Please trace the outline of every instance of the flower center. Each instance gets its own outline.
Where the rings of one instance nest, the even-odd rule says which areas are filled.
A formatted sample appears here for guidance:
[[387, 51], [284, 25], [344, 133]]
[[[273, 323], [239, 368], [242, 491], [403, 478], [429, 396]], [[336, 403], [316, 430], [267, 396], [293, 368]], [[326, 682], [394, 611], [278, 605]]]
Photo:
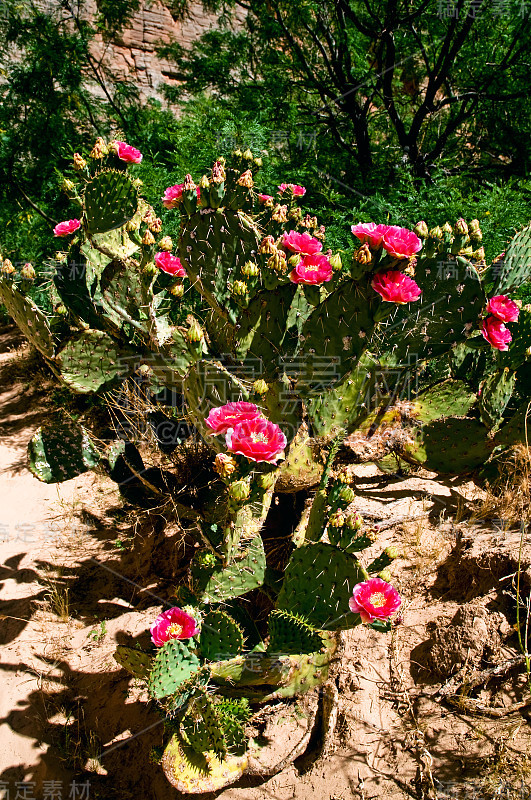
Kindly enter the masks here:
[[168, 634], [173, 638], [177, 638], [182, 634], [183, 630], [183, 626], [178, 623], [172, 623], [168, 628]]
[[252, 433], [250, 437], [253, 443], [267, 443], [268, 441], [268, 437], [263, 433]]
[[380, 608], [386, 605], [386, 600], [385, 595], [381, 592], [376, 592], [370, 595], [369, 601], [374, 608]]
[[316, 271], [320, 268], [316, 265], [305, 265], [305, 271], [308, 272]]

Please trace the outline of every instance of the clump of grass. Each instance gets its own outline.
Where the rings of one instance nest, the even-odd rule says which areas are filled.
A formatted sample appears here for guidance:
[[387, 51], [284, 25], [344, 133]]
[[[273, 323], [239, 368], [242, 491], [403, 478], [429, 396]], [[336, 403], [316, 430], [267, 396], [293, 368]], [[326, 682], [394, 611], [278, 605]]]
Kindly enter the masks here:
[[44, 596], [45, 601], [50, 612], [56, 615], [61, 621], [67, 623], [70, 619], [70, 608], [69, 587], [64, 585], [61, 581], [60, 569], [58, 574], [53, 577], [50, 573], [44, 578], [44, 582], [47, 587], [47, 590]]
[[473, 519], [485, 519], [499, 517], [507, 528], [517, 525], [527, 526], [531, 520], [531, 452], [527, 446], [519, 444], [515, 446], [503, 456], [499, 463], [499, 475], [492, 483], [487, 483], [485, 496], [474, 510]]

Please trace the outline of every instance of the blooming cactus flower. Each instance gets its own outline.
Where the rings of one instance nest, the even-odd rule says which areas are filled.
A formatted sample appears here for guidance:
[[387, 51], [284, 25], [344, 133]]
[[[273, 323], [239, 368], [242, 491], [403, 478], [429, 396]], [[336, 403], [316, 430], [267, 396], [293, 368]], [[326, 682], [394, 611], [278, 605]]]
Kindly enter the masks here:
[[273, 197], [266, 194], [258, 194], [257, 197], [259, 202], [267, 206], [272, 206], [274, 202], [274, 198]]
[[263, 418], [256, 417], [237, 424], [234, 429], [230, 428], [226, 434], [226, 440], [227, 448], [233, 452], [244, 456], [252, 461], [275, 463], [282, 455], [288, 441], [279, 426]]
[[328, 281], [332, 278], [333, 272], [333, 268], [328, 258], [320, 254], [304, 256], [291, 272], [290, 277], [291, 281], [297, 284], [318, 285]]
[[54, 235], [58, 237], [63, 237], [69, 235], [81, 227], [81, 222], [77, 219], [71, 219], [60, 223], [54, 227]]
[[374, 290], [382, 297], [384, 301], [391, 302], [398, 304], [405, 304], [417, 300], [421, 294], [421, 290], [414, 280], [399, 271], [388, 271], [388, 272], [376, 274], [373, 279], [371, 284]]
[[[162, 197], [162, 202], [166, 209], [172, 209], [177, 207], [182, 198], [184, 188], [184, 184], [180, 184], [172, 186], [165, 189], [163, 199]], [[200, 187], [197, 185], [196, 190], [198, 200], [200, 196]]]
[[284, 232], [282, 244], [284, 248], [296, 253], [300, 253], [306, 255], [314, 255], [318, 253], [322, 250], [323, 243], [306, 232], [301, 234], [293, 230], [289, 232]]
[[359, 223], [359, 224], [351, 226], [351, 231], [363, 244], [368, 243], [373, 248], [377, 248], [381, 246], [385, 234], [389, 227], [388, 225], [371, 223]]
[[196, 620], [190, 615], [178, 607], [173, 607], [163, 612], [158, 616], [150, 627], [151, 638], [156, 647], [160, 647], [172, 639], [188, 639], [195, 635], [198, 630]]
[[498, 319], [505, 323], [510, 322], [514, 322], [518, 321], [519, 311], [517, 304], [508, 297], [503, 295], [499, 295], [492, 298], [488, 301], [487, 312], [491, 314]]
[[230, 429], [235, 427], [238, 423], [262, 417], [261, 413], [255, 404], [242, 401], [237, 402], [232, 402], [220, 407], [213, 408], [206, 419], [205, 424], [211, 429], [213, 434], [225, 434]]
[[509, 348], [509, 344], [512, 340], [512, 335], [501, 319], [491, 316], [485, 319], [482, 324], [482, 334], [492, 347], [501, 351], [507, 351]]
[[390, 255], [396, 258], [409, 258], [419, 251], [422, 247], [422, 241], [417, 235], [408, 229], [395, 226], [388, 226], [382, 241], [383, 247]]
[[306, 188], [302, 186], [289, 183], [283, 183], [278, 186], [278, 190], [280, 194], [283, 194], [287, 189], [291, 189], [294, 196], [304, 196], [306, 192]]
[[119, 159], [128, 163], [133, 163], [137, 164], [141, 162], [143, 157], [140, 151], [127, 143], [119, 141], [114, 141], [112, 144]]
[[185, 278], [187, 274], [178, 256], [174, 256], [168, 251], [156, 252], [154, 259], [156, 265], [164, 272], [173, 276]]
[[385, 620], [399, 608], [401, 604], [400, 596], [394, 587], [380, 578], [371, 578], [354, 586], [352, 596], [349, 600], [350, 610], [354, 613], [359, 613], [363, 622], [371, 623], [376, 620]]

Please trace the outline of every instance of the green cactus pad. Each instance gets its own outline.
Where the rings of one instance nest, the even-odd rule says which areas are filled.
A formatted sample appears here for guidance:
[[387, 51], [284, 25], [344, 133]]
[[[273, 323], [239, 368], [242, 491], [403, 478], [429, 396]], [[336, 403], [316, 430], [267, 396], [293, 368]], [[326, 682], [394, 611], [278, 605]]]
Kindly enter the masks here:
[[262, 539], [257, 535], [249, 544], [247, 548], [242, 550], [228, 567], [220, 566], [208, 568], [193, 566], [192, 571], [197, 592], [201, 595], [201, 603], [219, 603], [242, 595], [262, 585], [264, 581], [266, 562]]
[[150, 655], [140, 650], [122, 645], [119, 645], [113, 655], [115, 661], [137, 679], [143, 680], [147, 681], [153, 664], [153, 657]]
[[238, 756], [228, 756], [224, 759], [220, 759], [212, 752], [207, 751], [201, 758], [189, 745], [186, 745], [178, 736], [174, 735], [166, 747], [161, 763], [165, 775], [174, 788], [185, 794], [201, 794], [209, 792], [216, 792], [233, 783], [241, 777], [247, 767], [248, 760], [246, 755]]
[[310, 399], [306, 405], [307, 414], [310, 421], [313, 435], [328, 438], [337, 434], [340, 430], [344, 430], [346, 435], [353, 430], [367, 414], [370, 409], [376, 376], [378, 372], [378, 361], [369, 353], [364, 353], [355, 368], [344, 376], [340, 383], [323, 391], [320, 396]]
[[46, 357], [51, 358], [54, 352], [54, 344], [46, 316], [42, 312], [31, 299], [20, 292], [10, 281], [0, 278], [0, 300], [5, 306], [8, 313], [29, 341]]
[[181, 640], [174, 639], [165, 643], [157, 652], [149, 678], [149, 692], [157, 699], [161, 699], [173, 694], [183, 682], [189, 680], [200, 665], [198, 658]]
[[435, 471], [447, 473], [456, 473], [472, 470], [482, 464], [491, 454], [495, 446], [494, 440], [488, 438], [488, 433], [485, 427], [479, 420], [470, 418], [448, 418], [441, 420], [435, 420], [420, 429], [416, 434], [415, 442], [405, 446], [404, 457]]
[[218, 610], [212, 610], [203, 618], [199, 643], [199, 648], [203, 658], [212, 661], [222, 660], [224, 658], [231, 658], [241, 652], [243, 645], [243, 634], [239, 625], [225, 612]]
[[40, 427], [28, 444], [28, 465], [30, 470], [37, 478], [45, 483], [56, 483], [71, 479], [95, 467], [99, 462], [101, 455], [90, 439], [88, 432], [85, 428], [73, 422], [65, 423]]
[[415, 280], [422, 290], [422, 294], [418, 301], [397, 308], [380, 328], [379, 338], [385, 351], [391, 352], [397, 364], [412, 366], [418, 361], [443, 355], [456, 345], [465, 341], [469, 332], [477, 326], [479, 316], [485, 306], [485, 295], [476, 269], [461, 257], [455, 257], [448, 253], [442, 253], [434, 258], [419, 257], [415, 272]]
[[222, 758], [227, 757], [227, 746], [221, 723], [217, 715], [215, 705], [205, 690], [196, 692], [187, 708], [186, 713], [181, 723], [181, 731], [192, 748], [197, 752], [201, 754], [207, 751], [212, 751], [217, 757]]
[[233, 299], [231, 289], [234, 280], [241, 280], [243, 276], [242, 268], [249, 258], [251, 252], [257, 250], [260, 239], [259, 233], [253, 221], [246, 214], [225, 208], [200, 210], [185, 219], [179, 243], [179, 256], [186, 265], [187, 272], [209, 304], [223, 317], [235, 324], [239, 316], [240, 309]]
[[[356, 626], [360, 621], [359, 616], [350, 612], [348, 602], [355, 585], [367, 579], [367, 574], [355, 557], [331, 545], [320, 543], [305, 544], [294, 551], [287, 566], [283, 585], [277, 601], [277, 608], [305, 618], [309, 624], [321, 629], [346, 629]], [[312, 575], [312, 581], [308, 580], [308, 575]]]
[[505, 253], [504, 259], [496, 265], [499, 269], [498, 276], [492, 294], [494, 296], [511, 292], [518, 288], [529, 279], [531, 272], [531, 226], [528, 226], [515, 235], [510, 243]]
[[317, 631], [303, 618], [282, 610], [276, 609], [271, 612], [268, 622], [270, 639], [267, 652], [274, 653], [297, 653], [306, 654], [320, 651], [323, 646], [323, 642]]
[[464, 382], [450, 379], [435, 385], [418, 395], [416, 399], [411, 403], [411, 416], [426, 424], [438, 419], [448, 417], [465, 416], [474, 404], [476, 400], [476, 396]]
[[506, 366], [515, 369], [526, 363], [529, 356], [531, 345], [531, 311], [528, 307], [524, 307], [520, 311], [517, 323], [510, 324], [511, 332], [513, 338], [509, 346], [509, 350], [504, 352], [498, 352], [497, 356], [499, 365], [504, 367]]
[[86, 186], [84, 196], [84, 206], [87, 230], [89, 235], [107, 232], [120, 227], [133, 218], [137, 210], [138, 203], [137, 192], [131, 180], [123, 171], [106, 170], [97, 174]]
[[63, 380], [75, 391], [79, 393], [91, 393], [108, 386], [118, 379], [124, 378], [131, 374], [138, 367], [138, 356], [134, 349], [118, 346], [111, 337], [101, 331], [87, 330], [70, 340], [58, 354], [57, 361]]
[[478, 406], [481, 420], [487, 428], [492, 429], [496, 428], [502, 420], [505, 411], [514, 391], [516, 379], [515, 373], [507, 367], [506, 368], [497, 370], [489, 375], [482, 387], [481, 393]]
[[[300, 335], [301, 347], [297, 357], [301, 368], [297, 385], [320, 395], [323, 390], [336, 384], [354, 367], [370, 341], [375, 327], [367, 296], [369, 289], [351, 280], [345, 280], [321, 303], [315, 309], [305, 322]], [[331, 368], [323, 374], [323, 366], [330, 364]]]
[[208, 685], [210, 677], [210, 669], [208, 664], [200, 667], [192, 674], [190, 678], [182, 682], [174, 692], [174, 693], [158, 701], [159, 704], [169, 718], [174, 718], [178, 713], [180, 717], [183, 710], [198, 690], [202, 690]]

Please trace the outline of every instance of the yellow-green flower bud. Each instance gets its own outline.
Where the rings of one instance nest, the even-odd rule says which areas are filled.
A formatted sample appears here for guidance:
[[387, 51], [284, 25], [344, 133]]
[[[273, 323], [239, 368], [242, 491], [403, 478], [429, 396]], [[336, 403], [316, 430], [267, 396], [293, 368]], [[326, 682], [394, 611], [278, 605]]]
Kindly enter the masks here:
[[213, 468], [215, 472], [224, 478], [230, 477], [235, 471], [237, 467], [237, 464], [234, 458], [226, 454], [218, 453], [215, 458]]
[[139, 229], [140, 225], [140, 220], [136, 219], [133, 218], [126, 223], [126, 231], [131, 232], [137, 231]]
[[169, 290], [171, 295], [177, 299], [181, 299], [184, 295], [184, 285], [181, 283], [175, 283]]
[[62, 181], [61, 187], [64, 192], [68, 194], [72, 194], [75, 190], [76, 188], [74, 182], [66, 178]]
[[244, 151], [243, 156], [244, 159], [252, 161], [253, 159], [253, 155], [252, 151], [248, 148]]
[[414, 228], [414, 232], [419, 238], [423, 239], [427, 238], [429, 233], [427, 225], [425, 221], [419, 221]]
[[237, 280], [233, 282], [232, 290], [233, 294], [237, 296], [246, 296], [248, 289], [247, 284], [243, 281]]
[[108, 146], [104, 142], [103, 138], [98, 137], [90, 154], [90, 157], [94, 159], [101, 159], [108, 154], [109, 150]]
[[148, 229], [145, 233], [142, 239], [142, 244], [145, 246], [151, 246], [155, 244], [155, 239], [151, 231]]
[[442, 231], [447, 234], [451, 234], [453, 231], [453, 229], [449, 222], [445, 222], [445, 223], [442, 227]]
[[254, 392], [260, 395], [264, 395], [269, 391], [269, 387], [267, 383], [262, 379], [257, 379], [253, 384]]
[[350, 503], [354, 501], [355, 497], [355, 493], [350, 486], [343, 486], [339, 493], [340, 500], [345, 503]]
[[23, 279], [28, 280], [34, 280], [36, 276], [35, 268], [30, 263], [26, 263], [22, 268], [20, 274]]
[[386, 582], [386, 583], [390, 583], [392, 579], [392, 575], [390, 571], [387, 569], [385, 569], [378, 573], [377, 577]]
[[454, 229], [456, 235], [460, 235], [464, 236], [468, 234], [468, 226], [466, 222], [463, 218], [459, 218], [456, 223]]
[[433, 239], [441, 240], [444, 238], [444, 234], [442, 229], [440, 226], [436, 226], [429, 231], [429, 236]]
[[5, 259], [2, 264], [2, 266], [1, 270], [3, 274], [9, 275], [14, 273], [15, 269], [12, 263], [9, 259]]
[[334, 271], [338, 271], [342, 269], [342, 261], [341, 256], [338, 252], [329, 258], [329, 261]]
[[346, 521], [348, 527], [353, 530], [360, 530], [363, 524], [363, 520], [359, 512], [355, 511], [347, 516]]
[[259, 253], [261, 254], [270, 255], [276, 253], [277, 249], [275, 243], [274, 237], [268, 234], [262, 241], [259, 247]]
[[242, 479], [236, 481], [229, 485], [228, 490], [229, 495], [232, 500], [239, 502], [245, 502], [249, 497], [251, 492], [249, 483]]
[[288, 263], [289, 267], [296, 268], [300, 262], [302, 258], [301, 254], [297, 253], [293, 253], [288, 259], [287, 263]]
[[364, 243], [354, 254], [354, 260], [359, 263], [364, 265], [370, 263], [372, 259], [372, 254], [369, 247], [368, 243]]
[[385, 555], [386, 555], [391, 559], [395, 559], [399, 557], [399, 551], [397, 547], [393, 546], [388, 546], [384, 551]]
[[200, 180], [199, 183], [199, 187], [203, 190], [207, 189], [210, 187], [210, 183], [208, 177], [205, 175], [203, 175]]
[[67, 258], [68, 257], [66, 252], [58, 251], [55, 255], [55, 260], [59, 262], [59, 263], [63, 263], [66, 262]]
[[148, 224], [149, 230], [153, 233], [160, 233], [162, 229], [162, 220], [159, 218], [153, 218]]
[[268, 259], [267, 266], [271, 269], [277, 272], [281, 273], [285, 273], [288, 267], [285, 254], [281, 251], [277, 251]]
[[202, 329], [197, 320], [193, 320], [191, 323], [189, 328], [186, 333], [186, 337], [190, 343], [197, 343], [201, 341], [203, 334]]
[[345, 526], [345, 516], [341, 511], [337, 511], [330, 515], [328, 522], [328, 526], [335, 527], [339, 528]]
[[259, 268], [257, 264], [249, 261], [250, 262], [246, 262], [242, 268], [242, 273], [245, 277], [252, 278], [259, 276]]
[[77, 171], [85, 169], [87, 164], [86, 160], [78, 153], [74, 153], [73, 160], [73, 165], [75, 170]]
[[159, 250], [164, 251], [171, 251], [173, 248], [173, 242], [170, 236], [165, 236], [160, 239], [157, 246]]
[[241, 174], [237, 182], [237, 185], [248, 189], [252, 188], [254, 186], [254, 182], [251, 170], [247, 170]]
[[287, 222], [287, 205], [283, 205], [277, 204], [273, 210], [272, 215], [273, 220], [279, 223], [283, 223]]

